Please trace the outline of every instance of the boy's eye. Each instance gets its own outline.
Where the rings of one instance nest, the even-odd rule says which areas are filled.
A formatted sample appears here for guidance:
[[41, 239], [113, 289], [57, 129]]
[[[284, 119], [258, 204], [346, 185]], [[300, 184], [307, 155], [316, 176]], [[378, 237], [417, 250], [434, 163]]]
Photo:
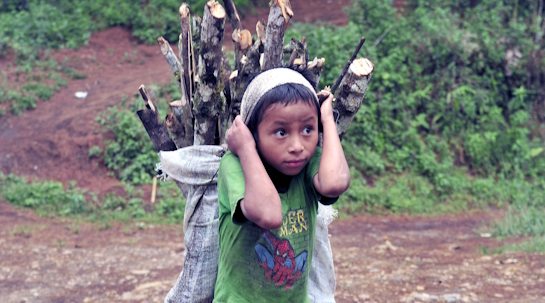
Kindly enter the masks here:
[[283, 130], [277, 130], [275, 133], [276, 136], [280, 138], [285, 136], [286, 134], [287, 133]]
[[304, 134], [310, 134], [312, 132], [313, 128], [309, 126], [308, 126], [304, 128], [303, 133]]

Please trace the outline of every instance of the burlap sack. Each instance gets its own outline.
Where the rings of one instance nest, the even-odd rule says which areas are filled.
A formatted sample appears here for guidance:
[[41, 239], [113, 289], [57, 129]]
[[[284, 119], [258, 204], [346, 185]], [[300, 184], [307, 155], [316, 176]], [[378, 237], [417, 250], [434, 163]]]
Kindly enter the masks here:
[[[217, 183], [217, 175], [221, 158], [225, 152], [224, 148], [220, 146], [192, 146], [169, 152], [160, 152], [159, 156], [161, 161], [158, 167], [163, 173], [164, 179], [175, 181], [186, 199], [186, 203], [184, 215], [184, 231], [185, 257], [183, 269], [174, 285], [165, 298], [165, 303], [191, 303], [212, 302], [216, 278], [219, 255], [219, 215]], [[320, 204], [318, 214], [314, 250], [309, 279], [309, 296], [312, 303], [328, 303], [335, 302], [334, 295], [336, 283], [333, 265], [332, 253], [329, 240], [328, 225], [335, 216], [335, 212], [331, 206], [324, 206]]]

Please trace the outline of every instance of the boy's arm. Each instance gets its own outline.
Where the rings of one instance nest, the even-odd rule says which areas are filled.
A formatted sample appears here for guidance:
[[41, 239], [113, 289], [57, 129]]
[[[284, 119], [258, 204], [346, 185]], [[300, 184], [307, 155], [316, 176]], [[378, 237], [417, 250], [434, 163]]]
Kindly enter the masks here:
[[276, 229], [280, 227], [282, 223], [282, 208], [280, 198], [276, 189], [265, 169], [265, 168], [257, 152], [254, 139], [250, 131], [238, 115], [233, 122], [226, 135], [226, 141], [231, 152], [239, 157], [245, 181], [245, 189], [244, 198], [239, 202], [240, 208], [245, 217], [259, 226], [265, 229]]
[[323, 138], [322, 153], [319, 165], [318, 173], [314, 176], [313, 181], [316, 190], [322, 195], [326, 197], [338, 197], [349, 188], [350, 180], [350, 172], [342, 147], [337, 131], [333, 115], [332, 103], [333, 99], [333, 95], [331, 93], [321, 106], [321, 117], [323, 128]]

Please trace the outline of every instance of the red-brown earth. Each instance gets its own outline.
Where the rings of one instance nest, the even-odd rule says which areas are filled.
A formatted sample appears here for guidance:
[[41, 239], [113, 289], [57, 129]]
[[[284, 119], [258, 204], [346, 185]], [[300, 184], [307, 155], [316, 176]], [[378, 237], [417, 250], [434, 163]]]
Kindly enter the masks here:
[[[343, 302], [545, 302], [545, 255], [518, 252], [499, 255], [485, 255], [480, 252], [482, 247], [493, 249], [520, 239], [501, 242], [479, 235], [484, 226], [497, 219], [501, 213], [496, 211], [433, 217], [379, 216], [362, 215], [354, 218], [334, 221], [330, 226], [331, 240], [336, 268], [337, 284], [336, 300]], [[43, 218], [30, 211], [0, 202], [0, 302], [161, 302], [174, 283], [183, 265], [183, 236], [180, 226], [156, 226], [140, 223], [115, 225], [107, 229], [101, 229], [95, 224], [60, 218]], [[99, 112], [120, 102], [121, 96], [134, 94], [140, 84], [164, 83], [170, 80], [170, 70], [157, 46], [141, 45], [125, 29], [113, 28], [92, 35], [87, 45], [77, 50], [59, 50], [52, 55], [59, 61], [69, 58], [68, 62], [78, 71], [86, 75], [86, 79], [72, 80], [47, 102], [39, 102], [37, 108], [17, 116], [7, 115], [0, 117], [0, 168], [3, 173], [59, 181], [65, 184], [74, 179], [80, 187], [99, 193], [106, 193], [119, 187], [120, 182], [109, 176], [106, 168], [97, 160], [90, 160], [87, 153], [90, 147], [103, 144], [94, 121]], [[324, 21], [339, 25], [346, 24], [347, 19], [342, 9], [350, 0], [307, 1], [291, 0], [296, 22]], [[257, 19], [267, 19], [268, 9], [258, 8], [255, 15], [248, 16], [243, 20], [244, 28], [253, 29]], [[13, 56], [0, 59], [0, 69], [7, 72], [9, 84], [15, 82]], [[137, 59], [128, 63], [123, 54], [137, 52]], [[90, 93], [85, 99], [78, 99], [73, 95], [77, 90]]]

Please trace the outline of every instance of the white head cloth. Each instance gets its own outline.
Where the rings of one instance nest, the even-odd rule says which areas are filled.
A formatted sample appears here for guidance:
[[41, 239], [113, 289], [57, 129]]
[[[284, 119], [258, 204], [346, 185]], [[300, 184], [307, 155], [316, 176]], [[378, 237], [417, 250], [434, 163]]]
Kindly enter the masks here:
[[289, 83], [300, 84], [306, 87], [314, 93], [315, 99], [319, 109], [319, 104], [316, 92], [312, 85], [298, 72], [288, 68], [275, 68], [266, 71], [260, 74], [251, 81], [244, 94], [241, 103], [241, 117], [245, 124], [248, 124], [253, 111], [258, 102], [265, 93], [278, 86]]

